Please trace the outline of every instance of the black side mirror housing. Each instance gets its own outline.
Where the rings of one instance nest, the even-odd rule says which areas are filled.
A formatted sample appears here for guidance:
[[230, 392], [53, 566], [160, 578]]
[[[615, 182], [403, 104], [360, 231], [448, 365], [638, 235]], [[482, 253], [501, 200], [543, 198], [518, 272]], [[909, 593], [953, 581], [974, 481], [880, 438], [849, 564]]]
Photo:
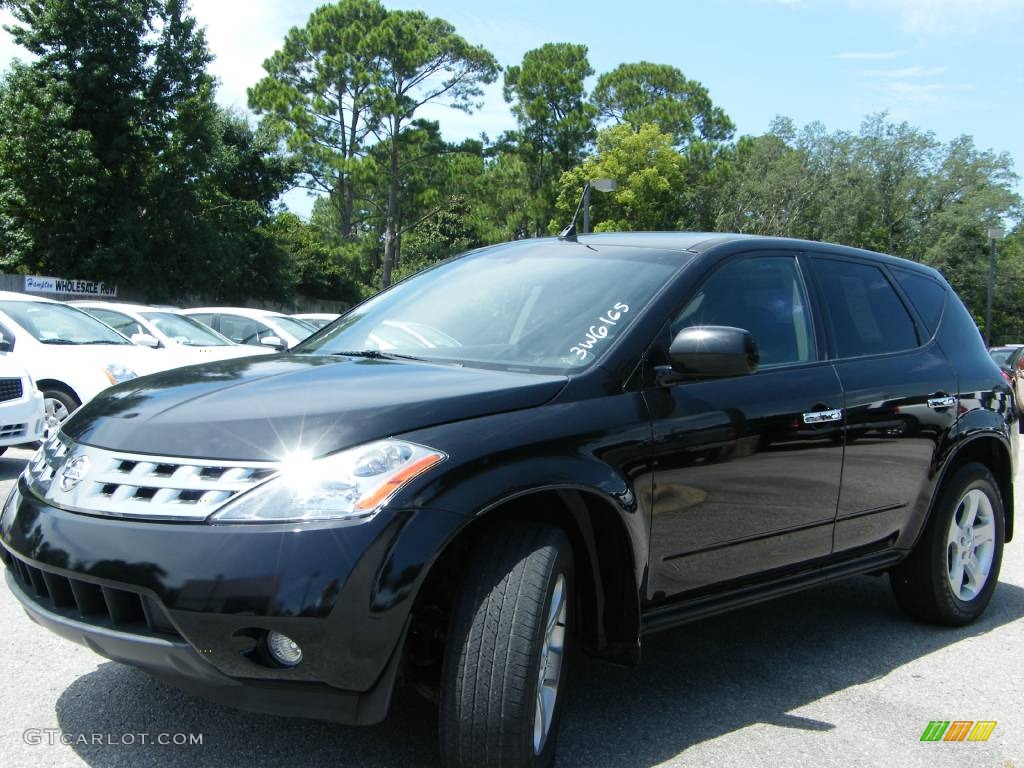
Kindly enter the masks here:
[[673, 340], [669, 350], [672, 371], [677, 375], [689, 378], [721, 378], [742, 376], [756, 373], [759, 363], [759, 354], [753, 337], [748, 330], [727, 326], [696, 326], [681, 329]]

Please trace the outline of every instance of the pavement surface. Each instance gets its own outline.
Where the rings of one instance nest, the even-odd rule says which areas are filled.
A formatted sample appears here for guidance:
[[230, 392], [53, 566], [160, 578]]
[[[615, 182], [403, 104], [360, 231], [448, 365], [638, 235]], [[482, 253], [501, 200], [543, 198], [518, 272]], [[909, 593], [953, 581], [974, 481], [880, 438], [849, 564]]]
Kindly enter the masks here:
[[[913, 623], [898, 610], [885, 577], [859, 577], [645, 638], [643, 664], [637, 669], [625, 669], [581, 659], [574, 665], [560, 740], [558, 765], [645, 768], [652, 766], [895, 766], [1024, 768], [1024, 536], [1007, 546], [999, 586], [983, 619], [968, 628], [944, 629]], [[195, 698], [48, 633], [29, 620], [5, 588], [0, 588], [0, 766], [169, 766], [329, 766], [333, 767], [438, 766], [435, 711], [412, 694], [400, 695], [386, 723], [363, 729], [244, 713]], [[921, 743], [919, 738], [930, 720], [997, 720], [989, 741]], [[4, 496], [31, 453], [11, 449], [0, 460], [0, 492]], [[201, 736], [202, 744], [173, 744], [178, 734]], [[1019, 490], [1017, 510], [1024, 510]]]

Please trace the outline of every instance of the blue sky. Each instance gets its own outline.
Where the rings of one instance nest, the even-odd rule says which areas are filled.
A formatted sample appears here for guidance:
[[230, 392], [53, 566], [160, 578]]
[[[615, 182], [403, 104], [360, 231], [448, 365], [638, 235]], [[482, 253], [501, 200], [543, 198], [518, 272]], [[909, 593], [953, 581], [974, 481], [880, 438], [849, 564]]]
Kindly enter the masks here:
[[[856, 129], [865, 115], [882, 110], [935, 133], [943, 141], [964, 133], [974, 136], [979, 147], [1011, 152], [1019, 174], [1024, 172], [1024, 0], [725, 0], [629, 1], [521, 0], [499, 3], [446, 0], [384, 1], [391, 8], [418, 8], [451, 21], [465, 38], [492, 51], [503, 65], [519, 62], [524, 52], [545, 42], [566, 41], [587, 44], [595, 71], [607, 71], [621, 62], [645, 60], [674, 65], [709, 88], [712, 99], [732, 117], [740, 133], [762, 133], [775, 115], [788, 115], [800, 125], [819, 119], [830, 129]], [[245, 108], [245, 89], [261, 77], [261, 61], [277, 47], [289, 27], [303, 23], [318, 0], [193, 0], [194, 13], [207, 28], [211, 47], [218, 58], [212, 68], [221, 82], [219, 98], [223, 104]], [[497, 83], [489, 89], [483, 109], [471, 115], [438, 108], [425, 115], [440, 120], [445, 135], [453, 140], [486, 132], [492, 137], [515, 125]], [[19, 53], [5, 33], [0, 32], [0, 68]], [[311, 204], [303, 191], [286, 195], [287, 205], [306, 214]], [[11, 18], [0, 11], [0, 22]]]

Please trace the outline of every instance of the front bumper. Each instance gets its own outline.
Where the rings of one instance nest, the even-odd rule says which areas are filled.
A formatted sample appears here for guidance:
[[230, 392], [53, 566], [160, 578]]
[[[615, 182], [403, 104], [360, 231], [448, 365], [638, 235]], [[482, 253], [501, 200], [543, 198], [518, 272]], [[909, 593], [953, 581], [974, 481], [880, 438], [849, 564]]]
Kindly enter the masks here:
[[[0, 526], [0, 555], [8, 569], [7, 583], [33, 621], [110, 659], [137, 666], [187, 690], [238, 708], [369, 725], [384, 718], [399, 668], [413, 600], [432, 560], [465, 518], [433, 510], [385, 511], [366, 523], [306, 526], [155, 523], [102, 518], [61, 510], [39, 502], [19, 483], [18, 495], [6, 506]], [[253, 637], [272, 629], [285, 633], [303, 648], [302, 664], [284, 669], [266, 663], [255, 651]]]
[[0, 446], [9, 446], [32, 442], [41, 439], [45, 430], [45, 412], [43, 395], [25, 380], [23, 396], [15, 400], [0, 403]]

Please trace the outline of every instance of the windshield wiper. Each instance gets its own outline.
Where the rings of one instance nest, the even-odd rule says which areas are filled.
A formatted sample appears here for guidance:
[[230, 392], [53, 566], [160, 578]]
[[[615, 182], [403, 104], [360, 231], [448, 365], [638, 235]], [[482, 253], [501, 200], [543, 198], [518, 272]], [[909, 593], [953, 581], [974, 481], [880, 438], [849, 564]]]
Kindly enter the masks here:
[[454, 361], [439, 360], [426, 358], [405, 354], [390, 352], [385, 352], [378, 350], [357, 350], [355, 351], [347, 351], [335, 352], [329, 353], [333, 356], [362, 357], [360, 358], [384, 360], [393, 359], [408, 360], [418, 362], [436, 363], [452, 365], [462, 367], [461, 363]]
[[78, 341], [60, 338], [44, 339], [40, 340], [41, 344], [61, 345], [94, 345], [109, 344], [113, 345], [126, 344], [131, 343], [127, 341], [103, 340], [104, 339]]

